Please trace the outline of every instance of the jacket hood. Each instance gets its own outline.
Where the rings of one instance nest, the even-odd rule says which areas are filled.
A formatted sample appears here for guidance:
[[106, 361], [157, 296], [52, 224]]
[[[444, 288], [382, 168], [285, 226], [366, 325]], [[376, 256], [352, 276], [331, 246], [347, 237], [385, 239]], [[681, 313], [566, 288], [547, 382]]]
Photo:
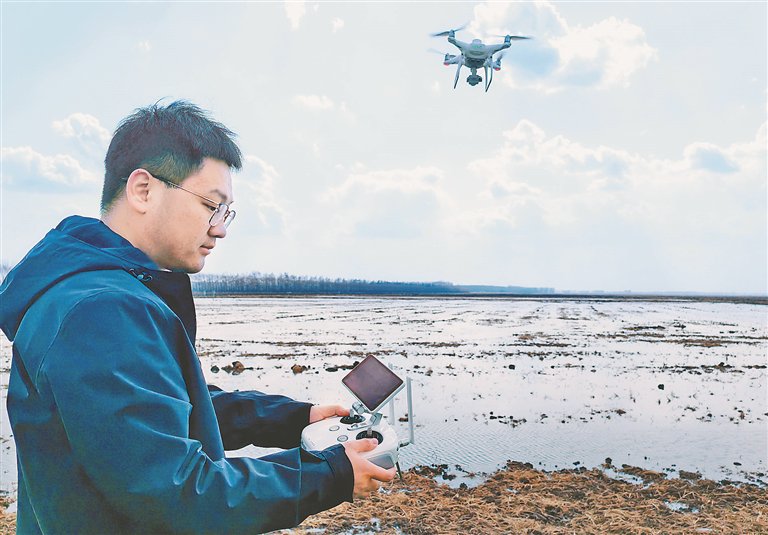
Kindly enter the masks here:
[[[168, 299], [185, 301], [186, 309], [190, 303], [189, 280], [187, 274], [159, 271], [155, 263], [144, 253], [97, 219], [78, 216], [70, 216], [62, 221], [56, 228], [49, 231], [7, 275], [0, 285], [0, 328], [12, 342], [25, 313], [44, 292], [64, 279], [82, 272], [109, 270], [125, 270], [146, 284], [168, 304], [182, 319], [190, 332], [189, 310], [182, 314]], [[187, 289], [188, 300], [177, 294]], [[194, 341], [194, 326], [189, 336]], [[194, 307], [192, 303], [192, 321], [194, 325]]]

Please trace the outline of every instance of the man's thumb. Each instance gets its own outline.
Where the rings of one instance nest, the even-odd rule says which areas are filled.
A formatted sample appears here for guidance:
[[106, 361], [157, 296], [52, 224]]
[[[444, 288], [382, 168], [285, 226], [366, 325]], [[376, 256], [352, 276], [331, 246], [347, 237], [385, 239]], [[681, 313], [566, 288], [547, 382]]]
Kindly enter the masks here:
[[373, 450], [378, 444], [378, 440], [374, 438], [365, 438], [357, 441], [358, 446], [360, 447], [356, 448], [358, 452], [365, 452]]

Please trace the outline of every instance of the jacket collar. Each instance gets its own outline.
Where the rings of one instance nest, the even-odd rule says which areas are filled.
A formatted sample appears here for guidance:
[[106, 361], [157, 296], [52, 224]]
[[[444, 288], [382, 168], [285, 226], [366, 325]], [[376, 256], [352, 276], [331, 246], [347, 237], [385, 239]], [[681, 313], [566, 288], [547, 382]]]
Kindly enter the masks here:
[[194, 347], [196, 336], [196, 313], [191, 288], [190, 279], [186, 273], [157, 270], [128, 268], [127, 271], [165, 302], [168, 307], [180, 318], [187, 332], [189, 338]]

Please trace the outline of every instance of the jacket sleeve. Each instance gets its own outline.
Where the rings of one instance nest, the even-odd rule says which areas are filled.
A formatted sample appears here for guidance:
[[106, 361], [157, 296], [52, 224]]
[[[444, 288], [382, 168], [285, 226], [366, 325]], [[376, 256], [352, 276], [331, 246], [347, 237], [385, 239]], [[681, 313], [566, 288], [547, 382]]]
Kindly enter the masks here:
[[284, 396], [266, 394], [256, 391], [234, 392], [226, 392], [213, 385], [208, 385], [209, 390], [216, 414], [225, 449], [230, 450], [238, 449], [251, 444], [263, 447], [291, 448], [299, 446], [301, 433], [308, 423], [311, 404], [296, 401]]
[[343, 448], [336, 447], [313, 454], [297, 448], [261, 458], [213, 458], [206, 454], [200, 441], [190, 438], [190, 415], [193, 410], [174, 348], [184, 336], [183, 327], [177, 317], [147, 298], [109, 291], [82, 300], [68, 312], [40, 367], [38, 382], [47, 382], [61, 418], [74, 458], [88, 479], [115, 511], [142, 532], [221, 533], [253, 533], [294, 526], [310, 515], [352, 498], [352, 470]]

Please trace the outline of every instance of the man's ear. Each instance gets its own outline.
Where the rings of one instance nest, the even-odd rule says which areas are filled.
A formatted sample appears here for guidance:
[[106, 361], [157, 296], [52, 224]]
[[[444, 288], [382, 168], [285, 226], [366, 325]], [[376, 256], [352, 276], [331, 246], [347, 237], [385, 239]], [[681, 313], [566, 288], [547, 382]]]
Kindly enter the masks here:
[[151, 198], [151, 175], [145, 170], [140, 168], [133, 171], [129, 176], [126, 183], [125, 190], [126, 201], [132, 209], [140, 213], [146, 213], [149, 207], [149, 202]]

